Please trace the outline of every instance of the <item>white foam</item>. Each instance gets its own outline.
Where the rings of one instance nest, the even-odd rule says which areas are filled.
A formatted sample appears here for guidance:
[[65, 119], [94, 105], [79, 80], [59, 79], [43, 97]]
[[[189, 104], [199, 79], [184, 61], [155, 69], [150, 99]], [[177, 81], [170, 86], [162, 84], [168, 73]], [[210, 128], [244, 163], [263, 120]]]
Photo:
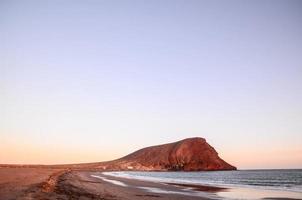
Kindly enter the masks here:
[[102, 174], [109, 176], [125, 178], [132, 179], [140, 180], [144, 181], [159, 182], [166, 183], [164, 182], [176, 183], [180, 183], [173, 180], [175, 179], [165, 179], [156, 177], [152, 177], [144, 176], [145, 177], [130, 174], [126, 172], [120, 171], [115, 171], [113, 172], [102, 172]]
[[106, 182], [107, 182], [117, 185], [125, 187], [129, 186], [128, 185], [120, 181], [108, 179], [107, 178], [95, 175], [91, 175], [92, 177], [101, 179], [102, 180]]

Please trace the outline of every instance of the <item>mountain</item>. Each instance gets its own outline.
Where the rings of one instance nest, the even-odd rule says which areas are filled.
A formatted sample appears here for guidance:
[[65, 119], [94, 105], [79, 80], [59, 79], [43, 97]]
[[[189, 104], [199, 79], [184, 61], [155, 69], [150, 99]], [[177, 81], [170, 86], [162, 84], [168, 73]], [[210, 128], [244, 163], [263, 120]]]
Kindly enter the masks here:
[[150, 171], [200, 171], [223, 170], [236, 170], [236, 167], [233, 166], [221, 159], [215, 149], [207, 143], [205, 139], [196, 137], [197, 138], [189, 138], [177, 142], [165, 144], [143, 148], [117, 160], [103, 162], [59, 165], [18, 165], [0, 164], [0, 168], [58, 168], [100, 170], [127, 170]]
[[107, 162], [95, 163], [91, 163], [90, 167], [96, 168], [100, 168], [106, 170], [133, 170], [156, 171], [187, 171], [220, 170], [236, 170], [236, 167], [229, 164], [220, 158], [218, 154], [214, 148], [208, 144], [204, 138], [189, 138], [177, 142], [148, 147], [139, 150], [119, 159]]

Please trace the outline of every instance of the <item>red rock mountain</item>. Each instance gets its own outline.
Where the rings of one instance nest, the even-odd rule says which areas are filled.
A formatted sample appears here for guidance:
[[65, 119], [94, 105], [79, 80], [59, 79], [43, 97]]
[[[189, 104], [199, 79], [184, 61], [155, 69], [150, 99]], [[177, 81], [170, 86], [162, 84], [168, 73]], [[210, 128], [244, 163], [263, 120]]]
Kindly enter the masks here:
[[147, 170], [145, 171], [154, 170], [162, 171], [175, 170], [191, 171], [212, 170], [236, 170], [236, 167], [229, 164], [220, 158], [214, 148], [208, 144], [204, 138], [189, 138], [177, 142], [144, 148], [137, 151], [119, 159], [112, 161], [107, 162], [95, 163], [91, 167], [99, 168], [109, 170]]

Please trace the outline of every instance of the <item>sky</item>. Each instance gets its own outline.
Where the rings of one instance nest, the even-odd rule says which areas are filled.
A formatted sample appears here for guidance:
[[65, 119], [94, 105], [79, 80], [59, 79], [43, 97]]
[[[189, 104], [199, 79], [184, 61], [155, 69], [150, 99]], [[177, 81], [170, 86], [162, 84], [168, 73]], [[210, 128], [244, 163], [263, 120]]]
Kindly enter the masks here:
[[30, 1], [0, 0], [0, 163], [56, 164], [104, 161], [118, 158], [143, 147], [171, 142], [190, 137], [204, 137], [218, 152], [223, 159], [241, 169], [286, 168], [302, 168], [302, 2], [293, 0], [257, 1], [158, 1], [91, 1], [70, 0]]

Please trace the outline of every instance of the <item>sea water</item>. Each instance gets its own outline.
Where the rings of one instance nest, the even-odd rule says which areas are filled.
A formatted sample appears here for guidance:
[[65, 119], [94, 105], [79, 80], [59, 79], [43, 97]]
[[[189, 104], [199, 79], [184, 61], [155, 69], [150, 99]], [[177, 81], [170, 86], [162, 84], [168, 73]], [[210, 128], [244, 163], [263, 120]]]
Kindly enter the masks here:
[[135, 171], [117, 172], [113, 172], [105, 173], [108, 175], [149, 181], [162, 182], [176, 183], [193, 184], [213, 186], [217, 186], [236, 189], [231, 192], [221, 193], [222, 196], [226, 196], [231, 198], [238, 196], [253, 194], [255, 199], [271, 195], [275, 197], [289, 197], [302, 198], [302, 170], [299, 169], [295, 170], [248, 170], [226, 171], [193, 172], [139, 172]]

